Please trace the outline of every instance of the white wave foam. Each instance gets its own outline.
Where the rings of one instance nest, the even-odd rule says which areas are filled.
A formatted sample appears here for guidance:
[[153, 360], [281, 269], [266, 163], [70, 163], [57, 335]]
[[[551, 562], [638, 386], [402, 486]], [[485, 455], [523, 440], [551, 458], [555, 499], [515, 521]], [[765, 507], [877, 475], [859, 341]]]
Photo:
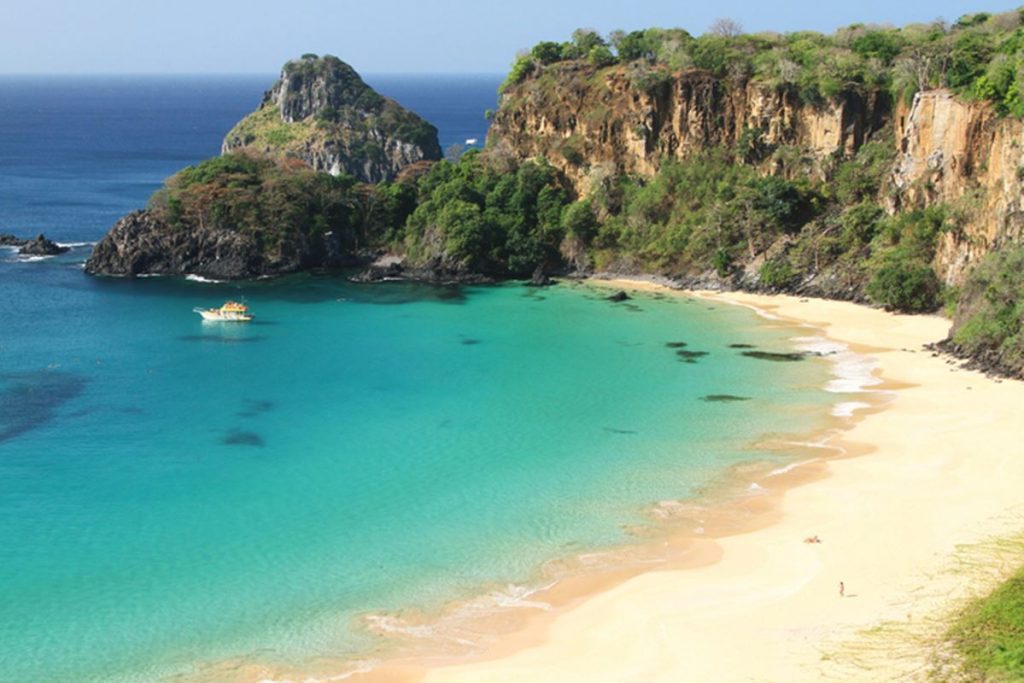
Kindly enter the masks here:
[[863, 402], [852, 401], [850, 402], [842, 402], [835, 405], [832, 409], [831, 414], [836, 417], [851, 417], [856, 411], [871, 407], [871, 404]]
[[215, 284], [224, 282], [221, 280], [211, 279], [195, 274], [187, 274], [185, 277], [186, 280], [201, 283]]
[[767, 490], [755, 482], [754, 482], [749, 485], [747, 490], [751, 492], [764, 492]]
[[800, 350], [823, 356], [834, 355], [848, 350], [847, 345], [822, 337], [810, 336], [808, 337], [797, 337], [793, 339]]
[[551, 605], [546, 602], [530, 599], [536, 592], [553, 587], [554, 583], [538, 588], [533, 588], [521, 585], [509, 584], [505, 590], [492, 592], [482, 600], [480, 606], [486, 609], [492, 606], [503, 608], [522, 608], [537, 609], [545, 611], [551, 609]]
[[757, 307], [752, 307], [756, 314], [761, 317], [765, 319], [774, 321], [778, 321], [784, 319], [779, 316], [773, 314], [764, 309]]
[[66, 242], [68, 243], [59, 242], [55, 243], [59, 246], [71, 249], [95, 245], [97, 243], [93, 241], [87, 241], [85, 242]]
[[829, 358], [833, 365], [832, 373], [835, 377], [827, 383], [825, 389], [832, 393], [860, 393], [870, 390], [867, 388], [882, 383], [874, 374], [879, 362], [875, 358], [853, 352], [844, 344], [820, 337], [798, 337], [793, 340], [799, 349]]
[[259, 683], [327, 683], [346, 680], [354, 676], [372, 672], [379, 662], [373, 661], [374, 662], [361, 663], [351, 670], [322, 678], [305, 678], [300, 681], [295, 681], [291, 679], [260, 679]]
[[18, 260], [22, 262], [37, 262], [47, 260], [53, 258], [53, 255], [33, 255], [25, 256], [19, 255]]
[[547, 602], [531, 599], [537, 592], [547, 590], [554, 586], [556, 581], [544, 585], [533, 587], [514, 584], [510, 584], [503, 589], [489, 592], [461, 604], [454, 610], [438, 620], [423, 624], [410, 624], [399, 616], [390, 614], [369, 614], [364, 617], [369, 629], [382, 633], [420, 639], [443, 639], [463, 646], [474, 647], [479, 643], [474, 633], [465, 629], [464, 625], [467, 619], [472, 619], [481, 615], [486, 616], [497, 611], [511, 608], [522, 609], [550, 610], [552, 606]]
[[774, 469], [767, 474], [768, 477], [780, 476], [796, 469], [801, 466], [812, 463], [817, 461], [816, 457], [811, 459], [792, 463], [791, 463], [779, 468]]
[[441, 637], [461, 645], [468, 646], [476, 645], [473, 640], [445, 633], [431, 625], [410, 625], [402, 621], [399, 617], [388, 615], [368, 615], [366, 619], [369, 625], [374, 629], [382, 633], [399, 635], [419, 639], [428, 639]]

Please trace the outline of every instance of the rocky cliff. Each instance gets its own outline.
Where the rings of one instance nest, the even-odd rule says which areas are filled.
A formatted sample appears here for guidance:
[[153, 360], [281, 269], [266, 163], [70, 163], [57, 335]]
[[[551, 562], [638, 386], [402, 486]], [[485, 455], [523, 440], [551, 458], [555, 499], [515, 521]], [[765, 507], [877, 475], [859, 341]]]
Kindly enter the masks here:
[[267, 249], [259, 235], [218, 228], [183, 230], [172, 229], [160, 213], [141, 210], [122, 217], [95, 247], [85, 266], [87, 272], [94, 274], [132, 277], [144, 274], [155, 275], [193, 275], [216, 280], [249, 279], [286, 274], [305, 269], [350, 266], [357, 262], [352, 250], [337, 234], [310, 236], [298, 232]]
[[275, 156], [301, 159], [313, 169], [337, 175], [344, 173], [369, 183], [393, 179], [406, 166], [425, 160], [439, 160], [442, 155], [434, 126], [370, 88], [348, 64], [333, 56], [317, 57], [310, 55], [286, 64], [279, 79], [265, 95], [259, 109], [242, 120], [227, 134], [222, 147], [224, 153], [242, 150]]
[[520, 158], [542, 157], [563, 172], [580, 196], [588, 193], [591, 174], [596, 171], [651, 177], [666, 159], [685, 159], [713, 148], [745, 146], [755, 149], [797, 148], [817, 164], [836, 155], [851, 155], [890, 121], [889, 98], [881, 91], [862, 93], [852, 89], [826, 102], [813, 104], [802, 101], [796, 92], [753, 81], [726, 82], [701, 69], [675, 72], [651, 71], [639, 75], [628, 66], [597, 70], [583, 62], [573, 61], [553, 64], [536, 76], [505, 90], [488, 137], [490, 146], [506, 150]]
[[124, 216], [96, 245], [84, 268], [91, 274], [132, 277], [143, 274], [181, 275], [192, 274], [214, 279], [249, 279], [315, 268], [353, 265], [366, 242], [362, 217], [356, 214], [359, 188], [350, 177], [333, 177], [311, 170], [296, 160], [286, 161], [229, 153], [180, 171], [166, 181], [164, 188], [152, 196], [148, 208]]
[[894, 187], [889, 210], [896, 212], [915, 207], [944, 203], [957, 207], [962, 216], [960, 228], [941, 235], [935, 263], [941, 278], [948, 284], [961, 284], [973, 266], [994, 248], [1022, 239], [1024, 223], [1024, 124], [1018, 119], [998, 115], [989, 103], [961, 101], [946, 89], [917, 93], [911, 105], [898, 107], [895, 118], [899, 155], [892, 174]]
[[892, 105], [887, 92], [853, 88], [823, 102], [804, 102], [793, 90], [751, 80], [728, 82], [696, 69], [639, 78], [626, 66], [597, 70], [580, 61], [557, 63], [505, 91], [488, 138], [490, 148], [520, 159], [543, 158], [561, 171], [579, 196], [586, 196], [601, 179], [625, 174], [651, 179], [667, 159], [683, 160], [716, 148], [736, 150], [738, 160], [756, 165], [762, 173], [789, 176], [804, 174], [827, 180], [830, 166], [837, 159], [852, 157], [867, 141], [882, 140], [895, 145], [896, 160], [878, 198], [890, 214], [942, 204], [956, 212], [957, 228], [940, 234], [934, 265], [944, 284], [961, 285], [972, 266], [995, 247], [1021, 239], [1024, 222], [1024, 125], [1019, 119], [999, 116], [988, 102], [966, 102], [944, 88], [918, 93], [910, 104]]

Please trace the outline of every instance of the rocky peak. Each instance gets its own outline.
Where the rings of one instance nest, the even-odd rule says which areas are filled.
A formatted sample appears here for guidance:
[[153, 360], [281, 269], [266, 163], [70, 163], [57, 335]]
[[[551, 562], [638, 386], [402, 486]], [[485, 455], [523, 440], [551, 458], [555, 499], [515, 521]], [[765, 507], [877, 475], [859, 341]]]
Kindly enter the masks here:
[[333, 56], [317, 57], [313, 55], [306, 55], [299, 59], [290, 61], [283, 67], [281, 77], [265, 95], [264, 106], [269, 103], [277, 106], [283, 121], [291, 123], [326, 114], [326, 118], [332, 118], [331, 112], [351, 107], [363, 114], [370, 114], [380, 109], [385, 99], [370, 88], [350, 65]]
[[337, 175], [344, 173], [370, 183], [394, 179], [403, 168], [416, 162], [439, 160], [442, 155], [435, 127], [394, 101], [379, 94], [366, 84], [352, 67], [336, 57], [307, 55], [285, 64], [280, 77], [266, 93], [258, 110], [244, 118], [227, 134], [222, 147], [223, 153], [241, 150], [272, 157], [300, 159], [313, 169]]

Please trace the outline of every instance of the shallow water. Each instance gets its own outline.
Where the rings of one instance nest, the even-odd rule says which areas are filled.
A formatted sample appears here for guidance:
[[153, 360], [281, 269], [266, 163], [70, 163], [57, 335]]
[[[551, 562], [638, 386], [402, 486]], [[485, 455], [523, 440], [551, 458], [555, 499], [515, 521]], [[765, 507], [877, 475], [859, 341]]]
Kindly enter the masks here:
[[[43, 673], [85, 679], [179, 667], [192, 661], [269, 647], [275, 661], [297, 661], [317, 653], [355, 651], [369, 642], [348, 626], [355, 615], [414, 606], [429, 609], [493, 582], [523, 582], [546, 560], [627, 540], [623, 526], [648, 522], [643, 512], [652, 502], [691, 495], [732, 463], [760, 456], [747, 446], [762, 433], [807, 430], [826, 416], [823, 363], [764, 363], [727, 348], [737, 340], [786, 351], [788, 332], [761, 327], [749, 311], [650, 299], [623, 308], [584, 288], [568, 286], [540, 291], [517, 285], [466, 290], [458, 298], [407, 285], [359, 286], [337, 279], [304, 278], [242, 287], [153, 280], [133, 282], [90, 279], [71, 263], [8, 264], [20, 276], [24, 294], [0, 303], [3, 373], [0, 377], [0, 502], [0, 583], [8, 596], [0, 626], [0, 669], [27, 680]], [[244, 294], [258, 316], [254, 325], [204, 324], [190, 309]], [[706, 355], [685, 363], [667, 343], [683, 340]], [[742, 404], [702, 401], [714, 393], [748, 397]]]
[[[175, 279], [105, 280], [82, 274], [90, 246], [119, 215], [140, 205], [166, 174], [215, 152], [225, 129], [257, 102], [268, 79], [1, 80], [0, 112], [7, 124], [0, 133], [0, 231], [47, 234], [76, 246], [67, 255], [28, 262], [0, 248], [0, 622], [0, 671], [4, 680], [141, 680], [229, 657], [299, 665], [311, 657], [359, 652], [376, 641], [353, 625], [364, 613], [384, 614], [411, 607], [429, 610], [494, 585], [530, 583], [542, 562], [630, 541], [626, 528], [649, 523], [652, 503], [691, 496], [737, 461], [782, 457], [749, 448], [764, 432], [808, 432], [828, 420], [827, 366], [819, 357], [783, 363], [742, 356], [742, 344], [767, 353], [792, 353], [791, 330], [765, 326], [749, 311], [670, 297], [643, 296], [615, 305], [604, 292], [571, 285], [539, 290], [514, 284], [488, 288], [435, 288], [406, 284], [354, 285], [339, 277], [296, 277], [244, 285], [212, 284]], [[448, 121], [438, 120], [444, 140], [466, 136], [488, 83], [477, 79], [462, 89], [420, 87], [421, 95], [448, 93], [438, 112], [461, 100]], [[204, 324], [191, 308], [245, 296], [258, 317], [249, 325]]]

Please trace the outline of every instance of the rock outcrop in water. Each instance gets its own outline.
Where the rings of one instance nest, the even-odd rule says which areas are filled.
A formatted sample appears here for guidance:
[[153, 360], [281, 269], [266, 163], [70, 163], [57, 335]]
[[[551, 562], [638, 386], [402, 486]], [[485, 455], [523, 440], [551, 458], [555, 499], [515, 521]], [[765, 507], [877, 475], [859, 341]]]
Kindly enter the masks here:
[[30, 256], [52, 256], [61, 254], [70, 251], [69, 247], [62, 246], [50, 240], [41, 234], [31, 239], [23, 239], [10, 234], [0, 234], [0, 246], [19, 248], [19, 255]]
[[61, 254], [70, 251], [69, 247], [62, 246], [46, 238], [43, 234], [39, 234], [35, 238], [26, 241], [20, 246], [19, 254], [27, 256], [52, 256]]
[[151, 198], [148, 208], [121, 218], [96, 246], [85, 267], [90, 274], [118, 276], [193, 274], [214, 279], [244, 279], [284, 274], [309, 269], [347, 267], [370, 260], [374, 236], [397, 221], [387, 209], [372, 212], [376, 188], [366, 185], [399, 177], [404, 168], [412, 183], [424, 167], [441, 156], [435, 127], [367, 86], [351, 67], [335, 57], [309, 56], [286, 63], [281, 77], [267, 93], [259, 110], [239, 122], [224, 140], [223, 155], [182, 170]]
[[367, 85], [350, 66], [336, 57], [308, 55], [285, 64], [280, 78], [265, 95], [259, 109], [243, 119], [227, 134], [222, 147], [223, 153], [245, 150], [273, 156], [300, 159], [314, 169], [336, 175], [345, 173], [365, 182], [373, 183], [395, 178], [404, 167], [426, 160], [439, 160], [442, 156], [435, 127], [389, 98], [383, 97]]

